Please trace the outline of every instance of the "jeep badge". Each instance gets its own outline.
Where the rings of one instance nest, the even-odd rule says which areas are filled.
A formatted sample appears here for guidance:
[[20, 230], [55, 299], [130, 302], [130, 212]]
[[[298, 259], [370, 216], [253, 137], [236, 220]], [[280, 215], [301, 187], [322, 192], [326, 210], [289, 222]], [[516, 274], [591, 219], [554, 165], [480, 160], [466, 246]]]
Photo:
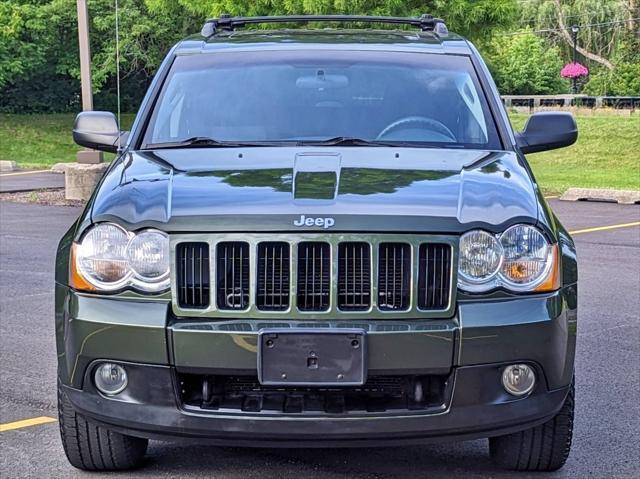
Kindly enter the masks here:
[[298, 227], [309, 226], [307, 227], [314, 226], [322, 227], [325, 229], [332, 227], [335, 223], [335, 219], [330, 217], [324, 218], [319, 218], [307, 217], [302, 214], [298, 220], [294, 220], [293, 224]]

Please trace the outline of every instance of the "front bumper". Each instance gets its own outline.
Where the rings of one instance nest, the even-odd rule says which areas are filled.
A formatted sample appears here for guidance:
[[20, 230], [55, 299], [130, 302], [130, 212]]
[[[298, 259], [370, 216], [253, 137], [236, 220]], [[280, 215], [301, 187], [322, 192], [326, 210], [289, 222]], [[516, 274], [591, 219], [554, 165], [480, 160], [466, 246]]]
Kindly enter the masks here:
[[[60, 384], [76, 409], [92, 420], [124, 433], [140, 437], [197, 439], [219, 444], [258, 445], [292, 447], [354, 446], [450, 439], [461, 439], [499, 435], [527, 428], [548, 420], [562, 405], [572, 379], [576, 324], [576, 290], [574, 285], [548, 295], [477, 301], [459, 301], [456, 316], [448, 320], [393, 321], [378, 330], [379, 322], [369, 322], [369, 368], [379, 375], [406, 374], [448, 374], [452, 386], [443, 410], [433, 413], [411, 411], [376, 416], [352, 414], [335, 415], [253, 414], [186, 410], [181, 404], [176, 378], [177, 373], [228, 374], [256, 374], [255, 339], [260, 326], [257, 322], [182, 322], [172, 317], [169, 302], [108, 298], [78, 294], [58, 284], [56, 291]], [[95, 389], [90, 378], [91, 364], [99, 359], [129, 363], [130, 386], [116, 398], [103, 397]], [[524, 361], [533, 365], [538, 373], [538, 385], [531, 395], [518, 399], [505, 394], [500, 385], [500, 374], [503, 364]]]
[[109, 428], [129, 435], [164, 440], [193, 440], [222, 445], [293, 447], [369, 446], [374, 445], [419, 443], [435, 441], [469, 439], [505, 434], [539, 424], [549, 419], [559, 410], [568, 392], [568, 387], [550, 391], [541, 383], [530, 396], [520, 399], [511, 398], [499, 388], [500, 365], [487, 365], [456, 368], [453, 374], [454, 387], [452, 399], [447, 409], [437, 414], [410, 413], [382, 416], [338, 416], [239, 414], [186, 411], [176, 400], [174, 375], [170, 367], [125, 364], [130, 377], [130, 384], [125, 395], [116, 400], [102, 397], [88, 380], [84, 391], [64, 386], [65, 392], [76, 409], [90, 419]]

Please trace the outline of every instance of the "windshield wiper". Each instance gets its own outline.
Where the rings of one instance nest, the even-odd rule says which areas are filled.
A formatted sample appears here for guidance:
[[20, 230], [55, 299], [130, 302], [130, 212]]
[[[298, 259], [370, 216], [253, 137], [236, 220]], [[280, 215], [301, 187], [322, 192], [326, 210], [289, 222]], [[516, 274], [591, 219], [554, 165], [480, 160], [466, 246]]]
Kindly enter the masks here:
[[302, 146], [396, 146], [391, 143], [382, 141], [372, 140], [367, 140], [354, 137], [342, 136], [335, 137], [323, 140], [302, 140], [297, 142], [297, 145]]
[[300, 140], [296, 142], [296, 146], [339, 146], [370, 147], [388, 147], [411, 148], [436, 148], [440, 147], [438, 144], [423, 142], [396, 140], [367, 140], [355, 137], [342, 136], [335, 137], [323, 140]]
[[375, 140], [367, 140], [355, 137], [343, 136], [338, 136], [327, 139], [319, 140], [296, 140], [292, 139], [268, 141], [228, 141], [216, 140], [212, 138], [196, 136], [188, 139], [171, 142], [150, 143], [144, 145], [144, 149], [167, 149], [190, 148], [226, 148], [284, 146], [332, 146], [355, 147], [384, 147], [441, 148], [448, 147], [441, 144], [434, 144], [426, 142], [393, 141]]
[[184, 148], [230, 148], [245, 147], [268, 146], [276, 146], [276, 143], [272, 142], [255, 142], [251, 141], [247, 142], [227, 141], [222, 141], [207, 137], [198, 137], [196, 136], [183, 140], [172, 142], [151, 143], [145, 145], [145, 149], [161, 149]]

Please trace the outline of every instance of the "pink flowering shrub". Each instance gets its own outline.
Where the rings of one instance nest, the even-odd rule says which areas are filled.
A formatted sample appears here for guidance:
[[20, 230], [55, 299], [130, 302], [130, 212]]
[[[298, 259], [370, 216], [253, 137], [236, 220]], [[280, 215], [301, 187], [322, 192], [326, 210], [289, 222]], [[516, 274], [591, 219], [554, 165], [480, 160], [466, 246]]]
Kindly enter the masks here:
[[587, 67], [581, 64], [576, 62], [577, 63], [569, 63], [564, 66], [559, 74], [564, 78], [578, 78], [586, 76], [590, 73]]

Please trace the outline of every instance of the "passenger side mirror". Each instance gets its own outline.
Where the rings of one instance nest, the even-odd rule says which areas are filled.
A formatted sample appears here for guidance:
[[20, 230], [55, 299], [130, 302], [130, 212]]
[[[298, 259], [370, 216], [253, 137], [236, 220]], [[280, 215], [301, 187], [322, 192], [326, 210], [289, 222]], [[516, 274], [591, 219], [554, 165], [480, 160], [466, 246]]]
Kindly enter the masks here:
[[118, 149], [118, 144], [125, 144], [129, 132], [120, 132], [117, 120], [113, 113], [101, 111], [86, 111], [78, 114], [75, 120], [73, 131], [73, 139], [78, 144], [92, 149], [109, 152], [116, 153]]
[[578, 135], [577, 126], [574, 118], [572, 114], [567, 112], [539, 112], [533, 114], [527, 121], [522, 132], [516, 133], [516, 141], [523, 154], [545, 151], [569, 146], [576, 142]]

